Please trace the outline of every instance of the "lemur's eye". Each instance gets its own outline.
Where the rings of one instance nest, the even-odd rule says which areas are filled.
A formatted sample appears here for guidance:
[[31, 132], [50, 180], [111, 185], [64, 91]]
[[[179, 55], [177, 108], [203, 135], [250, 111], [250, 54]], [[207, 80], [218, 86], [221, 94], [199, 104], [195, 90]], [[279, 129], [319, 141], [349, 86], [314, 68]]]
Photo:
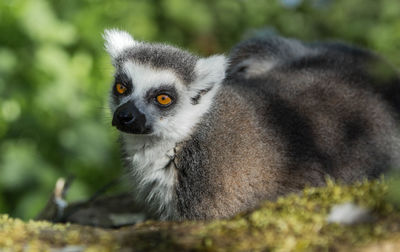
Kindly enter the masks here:
[[127, 89], [123, 84], [119, 83], [117, 83], [115, 87], [117, 92], [120, 94], [124, 94], [127, 90]]
[[163, 106], [167, 106], [171, 104], [172, 102], [172, 101], [171, 97], [165, 94], [161, 94], [157, 96], [156, 99], [159, 104]]

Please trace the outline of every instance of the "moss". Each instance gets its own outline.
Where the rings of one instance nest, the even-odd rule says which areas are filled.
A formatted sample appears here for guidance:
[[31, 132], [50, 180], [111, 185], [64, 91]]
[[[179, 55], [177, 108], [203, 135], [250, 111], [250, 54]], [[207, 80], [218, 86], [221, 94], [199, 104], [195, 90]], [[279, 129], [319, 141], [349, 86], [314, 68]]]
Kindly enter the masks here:
[[[384, 238], [386, 234], [400, 230], [400, 214], [393, 209], [392, 205], [384, 200], [387, 190], [387, 185], [380, 181], [359, 183], [351, 186], [338, 185], [330, 182], [326, 188], [306, 188], [301, 196], [291, 195], [280, 199], [276, 202], [267, 202], [254, 211], [240, 215], [228, 221], [217, 221], [207, 226], [204, 232], [208, 244], [212, 244], [212, 248], [222, 248], [230, 250], [258, 250], [273, 249], [278, 251], [320, 249], [337, 248], [347, 245], [353, 246]], [[326, 218], [332, 205], [350, 201], [371, 209], [376, 218], [374, 222], [349, 227], [335, 224], [327, 224]]]
[[117, 247], [114, 237], [106, 230], [99, 229], [67, 224], [54, 224], [42, 221], [30, 221], [26, 223], [18, 219], [13, 219], [5, 215], [0, 216], [0, 248], [8, 248], [14, 251], [48, 251], [52, 248], [55, 248], [76, 245], [87, 249], [96, 248], [101, 248], [101, 250], [95, 250], [98, 251], [110, 251]]
[[[256, 209], [239, 215], [229, 220], [220, 220], [209, 222], [184, 222], [180, 223], [151, 221], [139, 225], [113, 230], [109, 230], [73, 225], [52, 224], [45, 222], [24, 222], [4, 216], [0, 217], [0, 247], [22, 251], [25, 247], [32, 251], [42, 251], [65, 246], [80, 246], [88, 251], [110, 251], [128, 247], [140, 251], [196, 250], [201, 251], [258, 251], [273, 250], [277, 251], [334, 250], [349, 250], [349, 248], [361, 248], [370, 249], [379, 246], [400, 246], [395, 238], [400, 237], [400, 212], [387, 199], [388, 185], [383, 181], [357, 183], [351, 186], [340, 185], [330, 182], [323, 188], [306, 188], [301, 195], [291, 195], [279, 199], [275, 202], [266, 202]], [[332, 205], [350, 201], [371, 209], [375, 218], [373, 222], [350, 226], [344, 226], [336, 224], [327, 224], [326, 219]]]

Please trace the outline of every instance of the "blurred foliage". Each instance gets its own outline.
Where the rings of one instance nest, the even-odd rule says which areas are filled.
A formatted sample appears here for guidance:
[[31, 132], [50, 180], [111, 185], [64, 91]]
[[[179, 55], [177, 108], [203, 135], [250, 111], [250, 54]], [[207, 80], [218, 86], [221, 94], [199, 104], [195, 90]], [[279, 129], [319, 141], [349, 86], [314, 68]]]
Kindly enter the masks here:
[[112, 68], [108, 57], [104, 51], [101, 34], [105, 28], [117, 27], [129, 31], [139, 40], [159, 41], [174, 44], [202, 55], [225, 52], [240, 40], [257, 34], [276, 33], [309, 41], [338, 39], [374, 50], [388, 58], [395, 65], [400, 66], [400, 0], [269, 0], [120, 0], [111, 1], [97, 0], [1, 0], [0, 5], [0, 119], [0, 212], [5, 212], [17, 217], [28, 218], [34, 216], [45, 203], [58, 177], [72, 175], [76, 177], [71, 194], [74, 200], [87, 197], [99, 187], [122, 173], [117, 142], [117, 132], [110, 126], [110, 116], [107, 110], [107, 95], [112, 76]]

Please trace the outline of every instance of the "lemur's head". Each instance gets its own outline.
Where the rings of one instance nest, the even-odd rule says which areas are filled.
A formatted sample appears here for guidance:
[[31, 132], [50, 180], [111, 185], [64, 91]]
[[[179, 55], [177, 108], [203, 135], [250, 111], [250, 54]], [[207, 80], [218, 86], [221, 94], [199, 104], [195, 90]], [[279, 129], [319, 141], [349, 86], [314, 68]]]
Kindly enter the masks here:
[[200, 58], [180, 49], [168, 45], [148, 43], [135, 41], [131, 35], [126, 32], [112, 29], [104, 31], [105, 47], [110, 56], [115, 69], [115, 78], [110, 96], [110, 106], [113, 114], [112, 125], [123, 132], [129, 134], [179, 138], [186, 136], [198, 121], [200, 116], [207, 111], [218, 88], [225, 76], [226, 60], [224, 56], [212, 56], [208, 58]]

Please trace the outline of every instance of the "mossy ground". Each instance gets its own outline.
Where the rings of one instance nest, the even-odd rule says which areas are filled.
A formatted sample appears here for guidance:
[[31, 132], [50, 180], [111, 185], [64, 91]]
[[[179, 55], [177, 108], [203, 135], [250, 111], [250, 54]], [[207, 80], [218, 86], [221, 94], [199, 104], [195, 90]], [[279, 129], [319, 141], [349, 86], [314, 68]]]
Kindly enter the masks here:
[[[0, 248], [8, 249], [14, 251], [42, 251], [70, 246], [87, 251], [111, 251], [125, 249], [136, 251], [196, 251], [264, 251], [268, 250], [281, 251], [306, 251], [313, 250], [322, 251], [358, 249], [371, 251], [386, 248], [400, 248], [400, 212], [387, 200], [388, 184], [383, 181], [375, 181], [354, 184], [350, 186], [340, 185], [329, 182], [327, 187], [321, 188], [306, 188], [301, 195], [291, 195], [279, 199], [275, 202], [266, 202], [256, 209], [239, 215], [231, 219], [208, 222], [184, 222], [180, 223], [151, 221], [139, 225], [113, 230], [94, 228], [68, 224], [52, 224], [45, 222], [23, 222], [17, 219], [11, 219], [4, 215], [0, 219]], [[351, 226], [327, 223], [326, 218], [332, 206], [344, 202], [352, 202], [371, 209], [374, 221]]]

